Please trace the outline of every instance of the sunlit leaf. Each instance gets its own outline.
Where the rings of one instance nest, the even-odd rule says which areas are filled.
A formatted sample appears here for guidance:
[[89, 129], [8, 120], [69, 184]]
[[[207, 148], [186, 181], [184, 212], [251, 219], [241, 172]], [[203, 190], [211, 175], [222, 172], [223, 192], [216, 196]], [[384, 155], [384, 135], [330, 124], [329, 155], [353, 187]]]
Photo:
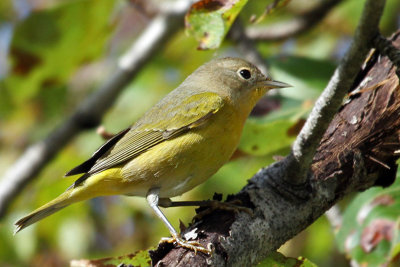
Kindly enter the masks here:
[[185, 22], [187, 33], [195, 37], [199, 44], [198, 49], [214, 49], [219, 47], [232, 24], [239, 13], [248, 0], [202, 0], [193, 4], [190, 8], [185, 18]]

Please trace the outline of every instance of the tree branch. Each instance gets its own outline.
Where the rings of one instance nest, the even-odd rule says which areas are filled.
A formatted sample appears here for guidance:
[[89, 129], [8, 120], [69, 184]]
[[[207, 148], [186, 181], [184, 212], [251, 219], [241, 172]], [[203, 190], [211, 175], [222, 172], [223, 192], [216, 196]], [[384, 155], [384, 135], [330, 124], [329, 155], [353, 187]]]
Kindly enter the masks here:
[[[249, 266], [255, 264], [312, 223], [346, 194], [371, 187], [380, 179], [385, 179], [388, 185], [395, 176], [397, 167], [395, 163], [398, 157], [395, 152], [400, 146], [398, 138], [400, 131], [400, 122], [398, 115], [400, 108], [400, 87], [392, 64], [386, 59], [371, 61], [373, 67], [365, 69], [361, 74], [365, 79], [360, 85], [357, 96], [344, 106], [329, 125], [330, 121], [342, 102], [343, 95], [350, 89], [354, 89], [353, 81], [362, 63], [372, 39], [375, 35], [385, 1], [367, 0], [357, 29], [352, 47], [336, 71], [320, 101], [319, 105], [312, 113], [314, 123], [306, 127], [311, 133], [301, 135], [300, 150], [305, 152], [305, 161], [311, 161], [314, 156], [309, 183], [311, 197], [305, 198], [288, 197], [274, 185], [278, 182], [283, 188], [287, 179], [288, 160], [283, 160], [259, 171], [239, 193], [229, 199], [239, 199], [245, 206], [253, 209], [254, 216], [243, 213], [235, 215], [225, 211], [216, 211], [196, 222], [184, 232], [198, 233], [198, 241], [204, 245], [212, 243], [214, 247], [214, 252], [211, 258], [200, 253], [196, 254], [183, 248], [171, 248], [172, 245], [162, 245], [152, 255], [153, 263], [178, 266]], [[321, 145], [315, 155], [316, 144], [310, 142], [311, 148], [304, 147], [311, 135], [319, 140], [314, 142]], [[324, 129], [322, 133], [318, 128], [314, 136], [316, 124]], [[389, 147], [385, 143], [398, 143]], [[384, 166], [376, 162], [385, 162]], [[378, 161], [369, 160], [373, 157]], [[302, 174], [291, 173], [295, 176]], [[398, 39], [396, 46], [400, 46]]]
[[323, 1], [312, 9], [289, 21], [275, 24], [265, 27], [256, 26], [252, 27], [248, 27], [246, 30], [246, 34], [248, 38], [257, 41], [277, 41], [282, 40], [299, 35], [304, 32], [308, 30], [317, 24], [338, 4], [343, 0], [327, 0]]
[[[312, 166], [312, 198], [305, 200], [287, 198], [274, 188], [270, 186], [269, 179], [285, 175], [285, 165], [282, 161], [258, 172], [241, 191], [230, 199], [240, 199], [245, 206], [253, 209], [253, 216], [243, 213], [237, 215], [224, 211], [216, 211], [190, 226], [185, 232], [198, 233], [199, 241], [204, 245], [213, 243], [215, 250], [211, 259], [200, 253], [196, 255], [182, 248], [173, 248], [162, 245], [153, 255], [153, 264], [161, 260], [160, 266], [171, 264], [175, 266], [242, 266], [254, 265], [291, 238], [307, 227], [344, 196], [370, 187], [380, 179], [386, 180], [388, 185], [395, 178], [397, 167], [395, 163], [399, 156], [395, 152], [399, 147], [400, 121], [398, 117], [400, 110], [400, 86], [393, 66], [386, 57], [379, 61], [375, 59], [371, 69], [363, 71], [363, 85], [355, 90], [358, 94], [340, 110], [332, 122], [321, 143]], [[373, 157], [389, 166], [390, 170], [370, 159]], [[400, 48], [400, 40], [396, 41], [396, 46]]]
[[367, 0], [363, 12], [356, 30], [354, 39], [349, 50], [340, 63], [327, 86], [316, 102], [314, 107], [310, 115], [293, 145], [292, 150], [292, 155], [287, 158], [288, 162], [289, 179], [288, 182], [296, 184], [306, 183], [308, 170], [321, 139], [333, 117], [336, 113], [341, 105], [344, 97], [354, 82], [356, 76], [372, 44], [373, 39], [379, 31], [378, 29], [380, 18], [382, 15], [385, 3], [385, 0]]
[[79, 105], [74, 113], [67, 118], [62, 124], [41, 141], [30, 146], [22, 155], [6, 172], [0, 183], [0, 218], [5, 215], [7, 209], [12, 201], [23, 189], [59, 151], [71, 140], [83, 130], [94, 127], [99, 124], [104, 113], [110, 108], [121, 91], [137, 74], [141, 69], [156, 53], [181, 26], [184, 14], [189, 6], [190, 1], [176, 1], [174, 7], [170, 13], [163, 13], [156, 16], [130, 48], [120, 59], [118, 63], [118, 69], [108, 81]]

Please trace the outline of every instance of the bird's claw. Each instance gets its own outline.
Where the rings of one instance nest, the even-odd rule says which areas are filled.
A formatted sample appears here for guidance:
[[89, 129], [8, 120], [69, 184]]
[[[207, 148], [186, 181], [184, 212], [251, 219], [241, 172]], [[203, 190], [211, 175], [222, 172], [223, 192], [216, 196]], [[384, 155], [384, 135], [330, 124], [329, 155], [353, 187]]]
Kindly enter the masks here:
[[211, 255], [211, 249], [207, 248], [206, 248], [201, 244], [199, 242], [195, 241], [184, 240], [184, 239], [180, 237], [176, 237], [172, 236], [172, 237], [162, 237], [160, 243], [165, 243], [163, 242], [169, 243], [173, 243], [178, 245], [184, 248], [186, 248], [195, 252], [196, 255], [198, 251], [199, 251], [208, 255]]

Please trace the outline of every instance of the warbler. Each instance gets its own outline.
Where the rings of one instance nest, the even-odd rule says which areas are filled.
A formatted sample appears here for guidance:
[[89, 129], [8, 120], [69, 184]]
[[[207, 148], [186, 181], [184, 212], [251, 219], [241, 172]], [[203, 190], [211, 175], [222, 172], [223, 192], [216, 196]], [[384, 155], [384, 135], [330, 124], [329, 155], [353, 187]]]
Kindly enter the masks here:
[[258, 100], [270, 89], [289, 87], [286, 83], [272, 80], [269, 76], [261, 73], [256, 66], [242, 59], [227, 57], [213, 60], [199, 67], [178, 86], [148, 111], [132, 126], [120, 132], [110, 139], [94, 153], [92, 157], [67, 173], [66, 176], [82, 174], [64, 193], [16, 222], [16, 232], [44, 218], [73, 203], [101, 196], [114, 195], [124, 195], [146, 197], [148, 204], [168, 228], [172, 236], [163, 240], [176, 243], [180, 246], [209, 253], [210, 251], [194, 241], [183, 240], [158, 207], [186, 205], [180, 202], [172, 202], [169, 198], [181, 195], [202, 183], [215, 173], [221, 166], [229, 160], [238, 145], [246, 119]]

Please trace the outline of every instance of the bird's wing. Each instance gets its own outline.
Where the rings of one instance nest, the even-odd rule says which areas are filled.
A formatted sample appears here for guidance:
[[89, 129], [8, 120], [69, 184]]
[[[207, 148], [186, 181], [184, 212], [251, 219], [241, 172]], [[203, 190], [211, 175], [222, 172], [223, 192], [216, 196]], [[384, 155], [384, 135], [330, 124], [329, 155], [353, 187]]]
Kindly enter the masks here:
[[121, 132], [109, 140], [93, 154], [90, 159], [68, 172], [66, 176], [82, 173], [93, 174], [110, 168], [123, 163], [134, 158], [154, 146], [164, 141], [175, 137], [183, 133], [199, 126], [204, 123], [223, 106], [223, 101], [221, 97], [214, 93], [208, 92], [195, 94], [176, 102], [172, 98], [169, 102], [162, 102], [153, 108], [140, 120], [133, 126]]

